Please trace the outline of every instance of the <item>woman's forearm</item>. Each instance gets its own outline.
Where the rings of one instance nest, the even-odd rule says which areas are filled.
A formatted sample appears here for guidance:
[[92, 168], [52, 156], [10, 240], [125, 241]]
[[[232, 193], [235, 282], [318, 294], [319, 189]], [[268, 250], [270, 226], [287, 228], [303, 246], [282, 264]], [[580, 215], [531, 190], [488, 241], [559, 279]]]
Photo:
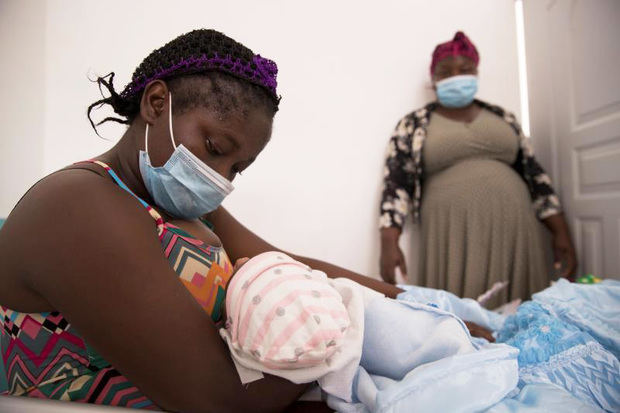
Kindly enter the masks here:
[[370, 288], [383, 294], [390, 298], [395, 298], [399, 293], [403, 292], [403, 290], [395, 286], [373, 278], [356, 273], [329, 263], [311, 258], [297, 256], [289, 254], [295, 259], [308, 265], [312, 268], [325, 272], [330, 278], [337, 278], [342, 277], [350, 279], [366, 287]]
[[380, 235], [382, 245], [389, 244], [398, 244], [399, 238], [402, 232], [400, 228], [396, 227], [387, 227], [380, 230]]
[[[266, 242], [244, 226], [238, 221], [227, 211], [222, 207], [207, 216], [207, 219], [214, 224], [218, 236], [220, 237], [222, 244], [226, 246], [227, 253], [234, 263], [238, 258], [251, 257], [267, 251], [280, 250], [280, 249]], [[304, 263], [312, 268], [325, 272], [331, 278], [335, 278], [342, 277], [350, 279], [360, 284], [377, 291], [391, 298], [395, 298], [402, 290], [394, 286], [372, 278], [364, 276], [329, 263], [311, 258], [304, 257], [296, 255], [283, 251], [295, 259]]]
[[558, 214], [552, 215], [542, 220], [543, 224], [555, 235], [568, 235], [570, 238], [570, 233], [568, 225], [566, 221], [563, 212]]
[[[335, 278], [342, 277], [350, 279], [358, 283], [381, 293], [390, 298], [395, 298], [400, 293], [404, 291], [396, 286], [365, 276], [356, 273], [325, 262], [309, 258], [297, 256], [293, 256], [293, 258], [308, 265], [314, 269], [323, 271], [331, 278]], [[492, 342], [496, 341], [489, 330], [472, 322], [464, 321], [471, 334], [477, 337], [482, 337]]]

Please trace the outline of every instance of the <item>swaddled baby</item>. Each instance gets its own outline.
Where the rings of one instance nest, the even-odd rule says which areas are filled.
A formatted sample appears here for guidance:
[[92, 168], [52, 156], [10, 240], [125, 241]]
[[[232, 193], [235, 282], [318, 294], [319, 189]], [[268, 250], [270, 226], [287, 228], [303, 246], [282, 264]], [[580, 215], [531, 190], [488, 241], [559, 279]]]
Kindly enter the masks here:
[[414, 367], [449, 356], [474, 351], [467, 330], [459, 319], [434, 308], [420, 305], [420, 309], [413, 309], [347, 279], [329, 279], [323, 272], [314, 270], [280, 252], [267, 252], [252, 258], [237, 271], [228, 285], [225, 305], [226, 317], [225, 327], [219, 331], [227, 343], [236, 363], [246, 368], [280, 376], [296, 383], [318, 382], [323, 390], [344, 400], [351, 400], [351, 386], [360, 366], [364, 367], [368, 372], [399, 380]]
[[235, 352], [255, 362], [257, 366], [273, 369], [296, 369], [320, 364], [331, 356], [341, 345], [345, 334], [351, 322], [346, 308], [338, 291], [328, 283], [325, 274], [315, 271], [283, 254], [274, 252], [262, 254], [250, 260], [233, 277], [227, 289], [226, 305], [227, 323], [227, 339]]

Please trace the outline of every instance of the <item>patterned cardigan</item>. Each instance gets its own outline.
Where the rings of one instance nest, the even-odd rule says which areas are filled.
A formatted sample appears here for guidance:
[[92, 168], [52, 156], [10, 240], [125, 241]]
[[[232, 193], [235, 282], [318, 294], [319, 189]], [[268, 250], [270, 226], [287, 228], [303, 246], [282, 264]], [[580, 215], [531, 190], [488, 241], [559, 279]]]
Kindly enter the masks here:
[[[412, 206], [414, 222], [419, 222], [424, 176], [423, 148], [431, 115], [438, 105], [435, 101], [418, 110], [407, 115], [399, 121], [388, 143], [384, 172], [384, 183], [380, 208], [380, 228], [395, 227], [402, 228], [409, 210]], [[512, 166], [525, 182], [530, 193], [538, 218], [541, 220], [561, 212], [560, 202], [552, 187], [548, 176], [536, 160], [528, 138], [524, 136], [514, 115], [497, 106], [476, 99], [477, 104], [500, 117], [510, 125], [519, 139], [519, 150], [515, 161]]]

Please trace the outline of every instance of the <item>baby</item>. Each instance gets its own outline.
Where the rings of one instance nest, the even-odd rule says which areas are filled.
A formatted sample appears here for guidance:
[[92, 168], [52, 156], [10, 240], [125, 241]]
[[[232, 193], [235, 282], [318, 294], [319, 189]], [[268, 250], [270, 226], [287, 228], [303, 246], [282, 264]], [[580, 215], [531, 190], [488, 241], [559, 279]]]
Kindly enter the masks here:
[[323, 272], [314, 270], [280, 252], [267, 252], [252, 258], [239, 268], [229, 283], [225, 303], [226, 316], [225, 327], [219, 330], [229, 347], [235, 363], [253, 371], [264, 372], [282, 377], [296, 383], [318, 382], [323, 391], [347, 402], [354, 397], [353, 382], [361, 367], [368, 373], [399, 381], [415, 367], [447, 357], [475, 351], [468, 332], [461, 320], [451, 314], [423, 304], [411, 304], [405, 305], [347, 279], [329, 279]]

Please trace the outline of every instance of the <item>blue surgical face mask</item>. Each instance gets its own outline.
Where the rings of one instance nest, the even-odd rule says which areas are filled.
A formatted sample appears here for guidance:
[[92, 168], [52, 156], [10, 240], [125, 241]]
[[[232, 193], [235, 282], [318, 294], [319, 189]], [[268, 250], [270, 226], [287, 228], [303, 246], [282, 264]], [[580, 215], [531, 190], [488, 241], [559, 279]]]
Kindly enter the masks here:
[[436, 82], [436, 91], [439, 102], [442, 106], [449, 108], [461, 108], [470, 104], [474, 99], [474, 97], [478, 89], [478, 78], [474, 75], [459, 75], [443, 79], [443, 80]]
[[148, 153], [148, 122], [145, 131], [145, 151], [139, 151], [139, 167], [145, 186], [157, 206], [162, 208], [175, 217], [185, 219], [195, 219], [218, 208], [226, 196], [231, 193], [234, 188], [231, 183], [203, 162], [181, 144], [177, 146], [174, 138], [172, 126], [172, 102], [170, 93], [169, 98], [169, 123], [170, 135], [174, 151], [166, 163], [160, 167], [152, 166]]

